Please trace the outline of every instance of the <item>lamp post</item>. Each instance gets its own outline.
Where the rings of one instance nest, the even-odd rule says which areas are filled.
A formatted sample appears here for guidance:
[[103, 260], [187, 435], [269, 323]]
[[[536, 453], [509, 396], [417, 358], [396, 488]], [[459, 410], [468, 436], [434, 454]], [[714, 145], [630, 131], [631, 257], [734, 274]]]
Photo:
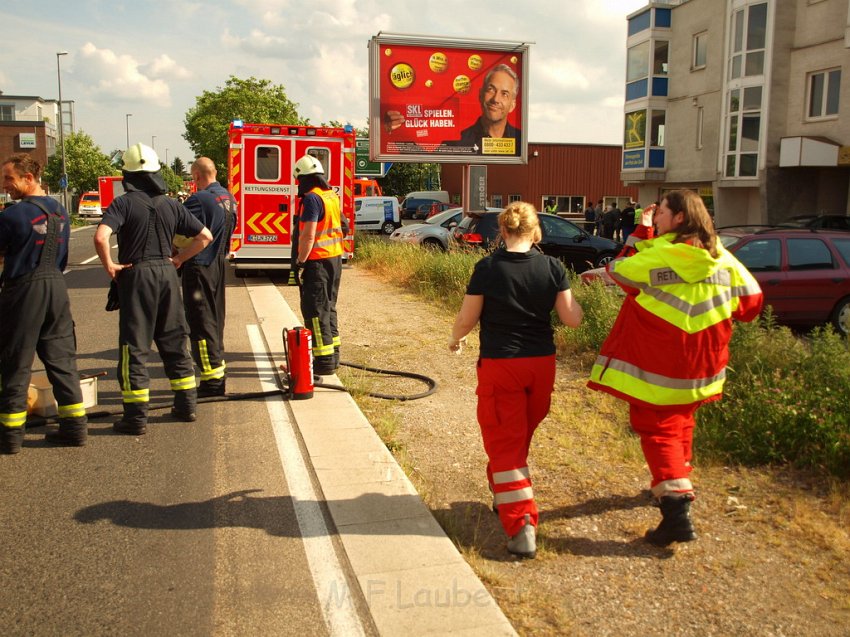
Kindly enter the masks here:
[[153, 134], [151, 138], [152, 140], [151, 147], [154, 151], [155, 149], [155, 142], [156, 136], [154, 135]]
[[129, 119], [132, 115], [133, 114], [129, 113], [125, 115], [126, 125], [126, 148], [129, 149]]
[[69, 53], [66, 51], [56, 52], [57, 60], [58, 99], [59, 101], [59, 134], [60, 138], [62, 174], [60, 178], [60, 186], [62, 190], [62, 203], [66, 211], [68, 210], [67, 195], [67, 176], [64, 137], [63, 108], [61, 82], [60, 57]]

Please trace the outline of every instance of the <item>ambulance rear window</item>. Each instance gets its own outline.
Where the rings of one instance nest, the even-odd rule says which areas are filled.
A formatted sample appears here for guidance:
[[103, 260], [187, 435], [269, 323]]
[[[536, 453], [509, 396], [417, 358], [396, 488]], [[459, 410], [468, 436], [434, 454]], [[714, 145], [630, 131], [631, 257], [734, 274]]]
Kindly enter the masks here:
[[280, 148], [276, 146], [256, 146], [255, 169], [255, 179], [259, 181], [278, 181], [280, 178]]
[[330, 151], [328, 148], [320, 147], [311, 147], [307, 149], [307, 154], [308, 154], [314, 157], [322, 164], [324, 172], [324, 178], [329, 181], [333, 178], [330, 173]]

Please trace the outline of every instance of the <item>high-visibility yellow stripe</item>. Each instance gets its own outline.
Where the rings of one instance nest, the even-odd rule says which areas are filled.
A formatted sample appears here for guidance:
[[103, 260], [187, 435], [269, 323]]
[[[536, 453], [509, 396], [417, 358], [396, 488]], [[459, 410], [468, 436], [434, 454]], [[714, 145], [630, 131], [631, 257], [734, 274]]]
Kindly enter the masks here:
[[57, 410], [59, 418], [77, 418], [85, 415], [85, 409], [82, 402], [77, 404], [67, 405], [59, 405]]
[[172, 390], [176, 391], [192, 389], [196, 387], [196, 380], [194, 375], [179, 379], [170, 380], [170, 385]]
[[125, 403], [144, 403], [149, 402], [149, 389], [140, 389], [136, 390], [128, 390], [122, 391], [122, 401]]
[[216, 368], [201, 372], [200, 377], [202, 381], [212, 380], [224, 378], [225, 374], [225, 367], [227, 367], [223, 364]]
[[332, 355], [334, 352], [334, 348], [333, 344], [324, 344], [319, 317], [313, 317], [311, 320], [313, 335], [313, 343], [312, 352], [314, 357]]
[[339, 348], [340, 346], [340, 336], [338, 335], [333, 337], [333, 342], [334, 348]]
[[123, 345], [121, 349], [121, 389], [129, 392], [131, 388], [129, 374], [129, 345]]
[[0, 413], [0, 425], [11, 428], [21, 427], [25, 424], [27, 415], [26, 410], [22, 412], [10, 413]]

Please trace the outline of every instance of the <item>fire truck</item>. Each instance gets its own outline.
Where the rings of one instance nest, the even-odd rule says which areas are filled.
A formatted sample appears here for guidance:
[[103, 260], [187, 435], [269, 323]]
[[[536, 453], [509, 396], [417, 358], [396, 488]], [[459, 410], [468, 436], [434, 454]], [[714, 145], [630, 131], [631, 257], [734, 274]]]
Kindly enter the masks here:
[[98, 186], [100, 197], [100, 205], [103, 213], [105, 213], [107, 209], [115, 198], [125, 193], [122, 181], [124, 177], [120, 176], [102, 176], [98, 178]]
[[350, 231], [344, 242], [344, 260], [353, 255], [355, 135], [351, 127], [340, 128], [269, 124], [250, 124], [236, 120], [230, 125], [228, 163], [229, 187], [238, 204], [238, 216], [231, 242], [229, 257], [237, 276], [245, 276], [252, 270], [287, 269], [291, 268], [293, 221], [296, 211], [297, 185], [292, 175], [294, 163], [306, 153], [316, 157], [323, 166], [325, 179], [341, 199], [341, 212], [348, 219]]

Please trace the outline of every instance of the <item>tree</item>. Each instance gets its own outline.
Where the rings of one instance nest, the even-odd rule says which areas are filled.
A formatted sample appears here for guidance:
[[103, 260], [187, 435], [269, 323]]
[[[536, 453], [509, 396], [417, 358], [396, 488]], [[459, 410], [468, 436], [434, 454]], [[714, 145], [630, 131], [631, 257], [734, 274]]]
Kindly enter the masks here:
[[404, 196], [411, 191], [422, 190], [440, 190], [440, 164], [434, 163], [404, 163], [394, 162], [386, 177], [381, 182], [383, 192], [387, 195]]
[[[103, 153], [90, 136], [82, 131], [78, 131], [65, 137], [66, 170], [68, 177], [68, 190], [79, 193], [98, 189], [98, 177], [116, 174], [115, 168], [111, 164], [108, 156]], [[60, 146], [54, 155], [49, 158], [43, 174], [43, 180], [52, 191], [61, 190], [59, 182], [62, 172], [62, 150]]]
[[174, 174], [182, 178], [186, 176], [186, 167], [182, 160], [176, 156], [170, 167]]
[[161, 164], [161, 174], [167, 186], [168, 191], [175, 194], [183, 190], [183, 181], [182, 176], [178, 176], [170, 167], [164, 164]]
[[186, 129], [184, 137], [196, 155], [209, 157], [216, 165], [221, 175], [226, 175], [229, 124], [235, 119], [253, 123], [272, 123], [301, 125], [309, 123], [297, 113], [297, 105], [288, 99], [283, 85], [273, 85], [270, 80], [250, 78], [244, 80], [230, 75], [223, 88], [219, 87], [214, 91], [205, 91], [196, 100], [195, 106], [187, 111], [184, 122]]

